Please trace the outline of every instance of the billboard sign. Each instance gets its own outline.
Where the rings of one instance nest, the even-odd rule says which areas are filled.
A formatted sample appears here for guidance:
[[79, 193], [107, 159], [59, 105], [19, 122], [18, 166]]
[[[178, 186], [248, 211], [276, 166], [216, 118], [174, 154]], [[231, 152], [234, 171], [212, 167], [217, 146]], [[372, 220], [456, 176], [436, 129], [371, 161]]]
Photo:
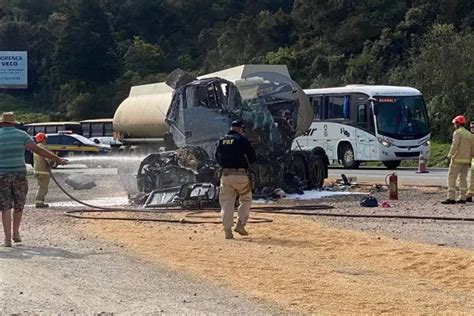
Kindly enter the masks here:
[[25, 89], [28, 87], [27, 68], [28, 63], [27, 58], [27, 51], [0, 51], [0, 88], [7, 89]]

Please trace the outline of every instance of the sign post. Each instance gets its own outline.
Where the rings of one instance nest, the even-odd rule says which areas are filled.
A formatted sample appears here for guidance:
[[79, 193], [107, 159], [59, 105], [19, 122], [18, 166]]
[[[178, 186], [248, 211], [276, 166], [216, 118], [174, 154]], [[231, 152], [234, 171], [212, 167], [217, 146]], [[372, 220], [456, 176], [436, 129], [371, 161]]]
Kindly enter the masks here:
[[28, 89], [28, 68], [27, 51], [0, 51], [0, 89]]

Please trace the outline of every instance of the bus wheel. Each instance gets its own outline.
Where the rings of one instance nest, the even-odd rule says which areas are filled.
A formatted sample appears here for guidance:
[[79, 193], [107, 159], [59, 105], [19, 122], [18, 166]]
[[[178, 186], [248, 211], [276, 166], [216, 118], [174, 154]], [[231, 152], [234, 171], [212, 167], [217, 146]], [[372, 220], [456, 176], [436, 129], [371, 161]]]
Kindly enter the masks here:
[[395, 160], [393, 161], [383, 161], [384, 166], [385, 165], [387, 169], [392, 169], [392, 170], [397, 168], [400, 165], [401, 161], [399, 160]]
[[309, 170], [309, 177], [311, 182], [311, 186], [315, 188], [321, 188], [324, 184], [326, 164], [324, 162], [322, 157], [315, 157], [313, 161], [311, 163]]
[[360, 162], [355, 160], [355, 157], [353, 149], [351, 145], [347, 144], [341, 148], [341, 159], [343, 166], [347, 169], [355, 169], [359, 167], [360, 163]]

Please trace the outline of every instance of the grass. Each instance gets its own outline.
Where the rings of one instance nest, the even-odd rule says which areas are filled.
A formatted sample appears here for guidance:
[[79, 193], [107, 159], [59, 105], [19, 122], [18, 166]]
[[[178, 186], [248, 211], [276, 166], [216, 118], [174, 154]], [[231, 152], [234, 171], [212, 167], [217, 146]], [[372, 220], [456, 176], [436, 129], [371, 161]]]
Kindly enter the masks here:
[[0, 113], [7, 112], [15, 112], [17, 121], [24, 122], [32, 123], [37, 122], [42, 122], [49, 121], [49, 116], [43, 113], [41, 113], [32, 108], [30, 104], [19, 98], [16, 98], [10, 95], [6, 94], [0, 94]]
[[[436, 141], [431, 140], [431, 146], [430, 156], [427, 162], [427, 167], [448, 167], [448, 161], [446, 157], [449, 151], [451, 144], [442, 142]], [[400, 167], [418, 167], [418, 160], [402, 160]], [[382, 162], [365, 162], [361, 164], [364, 166], [383, 166]]]
[[[449, 164], [446, 158], [450, 148], [451, 144], [449, 143], [445, 143], [431, 140], [431, 145], [430, 156], [427, 161], [427, 167], [448, 167]], [[418, 160], [406, 160], [401, 162], [401, 166], [406, 167], [414, 167], [418, 166]]]
[[428, 161], [428, 166], [431, 167], [448, 167], [448, 161], [446, 158], [450, 148], [451, 144], [449, 143], [444, 143], [435, 141], [431, 141], [431, 152], [430, 157]]

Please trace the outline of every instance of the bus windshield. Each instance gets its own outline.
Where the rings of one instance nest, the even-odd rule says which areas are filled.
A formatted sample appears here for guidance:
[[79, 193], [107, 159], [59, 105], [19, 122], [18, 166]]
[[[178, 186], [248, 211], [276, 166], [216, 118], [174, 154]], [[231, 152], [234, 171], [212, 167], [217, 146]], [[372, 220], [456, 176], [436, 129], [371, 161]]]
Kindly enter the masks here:
[[423, 100], [422, 96], [389, 96], [385, 97], [377, 97], [375, 103], [376, 110], [377, 128], [379, 134], [398, 139], [413, 139], [425, 136], [429, 133], [429, 122], [425, 104]]

